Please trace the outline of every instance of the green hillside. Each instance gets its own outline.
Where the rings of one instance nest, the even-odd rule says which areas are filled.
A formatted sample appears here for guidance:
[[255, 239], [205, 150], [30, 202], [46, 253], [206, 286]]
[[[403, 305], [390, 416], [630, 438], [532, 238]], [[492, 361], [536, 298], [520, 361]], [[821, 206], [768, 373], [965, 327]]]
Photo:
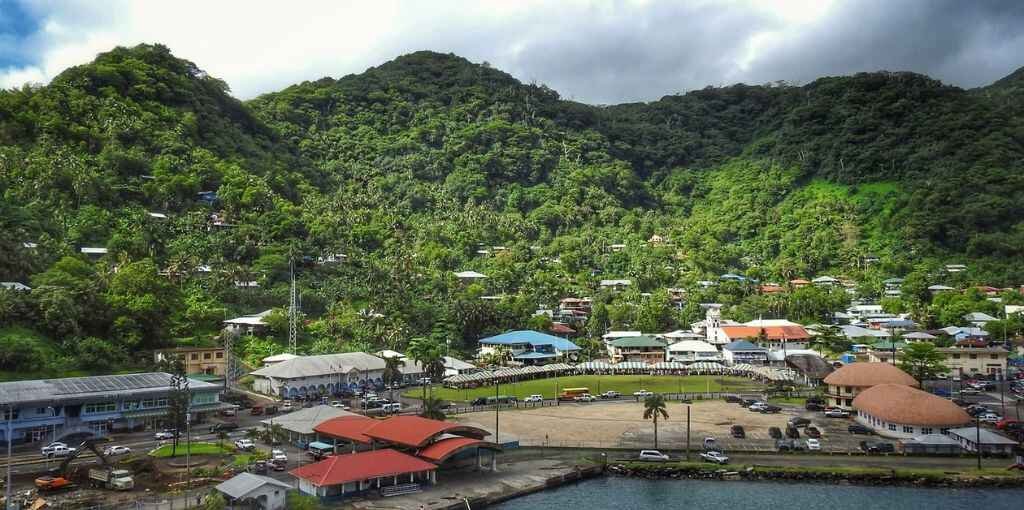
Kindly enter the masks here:
[[[290, 259], [296, 262], [303, 312], [302, 347], [307, 353], [404, 346], [417, 335], [451, 340], [454, 349], [469, 349], [482, 334], [539, 324], [532, 311], [566, 296], [594, 296], [598, 303], [587, 331], [624, 326], [647, 330], [674, 328], [695, 318], [698, 299], [724, 301], [736, 317], [789, 314], [812, 320], [846, 296], [804, 295], [770, 303], [749, 287], [701, 289], [696, 284], [729, 271], [770, 282], [829, 273], [862, 282], [857, 292], [876, 297], [884, 277], [911, 275], [915, 281], [1006, 286], [1024, 283], [1024, 268], [1012, 259], [1024, 251], [1024, 131], [1020, 77], [1011, 76], [984, 89], [965, 91], [916, 74], [880, 72], [818, 79], [810, 84], [708, 88], [647, 103], [599, 107], [564, 101], [549, 87], [522, 84], [504, 72], [451, 55], [418, 51], [356, 75], [305, 82], [243, 103], [232, 98], [225, 84], [160, 46], [145, 45], [102, 54], [92, 63], [66, 70], [48, 85], [0, 92], [0, 281], [21, 281], [35, 288], [31, 293], [0, 292], [0, 326], [28, 326], [74, 355], [104, 352], [110, 370], [145, 359], [144, 351], [177, 343], [214, 343], [222, 319], [287, 305]], [[275, 313], [268, 336], [244, 341], [243, 353], [251, 359], [283, 349], [284, 317]], [[669, 308], [665, 287], [688, 288], [692, 297], [681, 312]], [[630, 278], [632, 290], [616, 295], [597, 289], [599, 279]], [[483, 284], [461, 284], [452, 273], [469, 268], [490, 276]], [[936, 269], [945, 263], [965, 263], [970, 271], [949, 277]], [[82, 247], [106, 247], [109, 253], [95, 260], [79, 253]], [[927, 299], [921, 293], [905, 306], [924, 311]], [[317, 263], [318, 258], [345, 253], [342, 263]], [[668, 241], [650, 245], [653, 234]]]

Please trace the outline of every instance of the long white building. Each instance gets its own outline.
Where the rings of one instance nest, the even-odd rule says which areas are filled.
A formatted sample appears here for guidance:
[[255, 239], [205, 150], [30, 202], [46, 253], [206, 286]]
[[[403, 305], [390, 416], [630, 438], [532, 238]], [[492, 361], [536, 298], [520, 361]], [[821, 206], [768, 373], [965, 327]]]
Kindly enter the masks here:
[[298, 357], [267, 366], [250, 373], [254, 378], [253, 389], [259, 393], [287, 398], [297, 398], [311, 394], [335, 394], [344, 389], [353, 389], [361, 386], [381, 384], [385, 363], [382, 358], [367, 353], [354, 352], [345, 353]]

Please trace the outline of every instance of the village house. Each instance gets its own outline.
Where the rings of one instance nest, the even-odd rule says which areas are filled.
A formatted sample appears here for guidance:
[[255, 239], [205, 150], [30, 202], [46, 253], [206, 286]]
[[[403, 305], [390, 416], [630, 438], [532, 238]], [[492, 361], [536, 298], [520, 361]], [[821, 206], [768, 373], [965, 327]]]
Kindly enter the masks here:
[[224, 347], [179, 347], [170, 349], [159, 350], [154, 352], [154, 362], [158, 363], [178, 359], [182, 361], [186, 374], [200, 374], [223, 377], [226, 373], [227, 363]]
[[1018, 442], [987, 429], [974, 427], [962, 427], [948, 430], [949, 436], [957, 440], [962, 448], [969, 452], [976, 452], [980, 449], [982, 453], [991, 455], [1006, 456], [1011, 455]]
[[512, 331], [480, 340], [480, 357], [488, 356], [494, 353], [497, 348], [503, 348], [508, 350], [513, 360], [528, 364], [543, 364], [550, 361], [570, 359], [574, 360], [577, 356], [580, 349], [577, 345], [566, 339], [556, 336], [529, 330], [521, 330], [519, 331]]
[[674, 362], [692, 363], [701, 362], [720, 362], [725, 361], [720, 351], [714, 346], [701, 340], [695, 339], [688, 339], [679, 341], [668, 346], [665, 361]]
[[599, 285], [602, 288], [606, 288], [611, 289], [616, 291], [620, 291], [632, 285], [632, 281], [628, 279], [607, 279], [605, 280], [600, 280]]
[[230, 508], [245, 508], [255, 510], [284, 510], [286, 506], [286, 498], [288, 491], [292, 490], [292, 486], [287, 483], [268, 477], [246, 472], [243, 472], [215, 486], [216, 490], [225, 496]]
[[269, 325], [263, 320], [273, 312], [269, 309], [256, 314], [247, 315], [223, 321], [226, 327], [230, 332], [238, 334], [245, 334], [250, 335], [263, 333]]
[[608, 344], [608, 351], [610, 359], [614, 363], [625, 361], [641, 362], [651, 364], [664, 361], [666, 356], [666, 342], [655, 337], [644, 335], [616, 339]]
[[999, 347], [951, 347], [947, 348], [940, 348], [936, 350], [945, 356], [944, 364], [949, 370], [948, 374], [953, 375], [973, 376], [978, 375], [994, 376], [1000, 378], [1006, 374], [1009, 351]]
[[763, 365], [767, 364], [768, 360], [768, 350], [745, 340], [737, 340], [723, 346], [721, 351], [724, 360], [729, 366], [740, 364]]

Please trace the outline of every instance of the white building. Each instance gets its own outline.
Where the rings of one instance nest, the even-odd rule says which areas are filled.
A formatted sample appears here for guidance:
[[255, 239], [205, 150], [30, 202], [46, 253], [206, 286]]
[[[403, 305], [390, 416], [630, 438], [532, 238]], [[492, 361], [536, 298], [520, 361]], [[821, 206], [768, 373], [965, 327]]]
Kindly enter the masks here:
[[352, 389], [363, 386], [383, 384], [383, 374], [385, 363], [383, 359], [366, 353], [354, 352], [311, 356], [303, 356], [264, 367], [251, 373], [254, 378], [253, 389], [259, 393], [287, 398], [298, 398], [312, 394], [334, 394], [345, 389]]
[[674, 361], [686, 363], [700, 362], [704, 361], [709, 362], [723, 362], [723, 357], [716, 347], [706, 342], [699, 340], [682, 340], [668, 346], [666, 353], [666, 361]]
[[251, 508], [255, 510], [284, 510], [286, 506], [286, 500], [287, 492], [293, 488], [289, 484], [269, 477], [243, 472], [217, 485], [215, 489], [226, 496], [230, 508], [236, 507]]

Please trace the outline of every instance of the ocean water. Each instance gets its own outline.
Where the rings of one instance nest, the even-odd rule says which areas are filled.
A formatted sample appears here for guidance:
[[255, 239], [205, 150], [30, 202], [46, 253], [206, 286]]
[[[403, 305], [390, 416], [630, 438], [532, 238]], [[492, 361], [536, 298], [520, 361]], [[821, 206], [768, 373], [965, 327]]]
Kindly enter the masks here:
[[729, 509], [812, 510], [931, 510], [935, 509], [1024, 510], [1024, 489], [958, 489], [860, 486], [766, 482], [680, 480], [650, 480], [615, 477], [602, 477], [522, 497], [491, 507], [502, 510], [640, 510], [699, 509], [704, 510]]

